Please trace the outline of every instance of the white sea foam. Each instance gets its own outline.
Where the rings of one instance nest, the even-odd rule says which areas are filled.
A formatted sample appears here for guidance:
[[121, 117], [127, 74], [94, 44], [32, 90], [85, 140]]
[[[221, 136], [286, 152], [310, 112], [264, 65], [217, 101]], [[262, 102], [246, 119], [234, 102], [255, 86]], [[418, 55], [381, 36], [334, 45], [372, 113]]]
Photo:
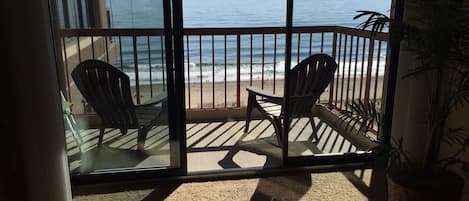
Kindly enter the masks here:
[[[285, 61], [281, 61], [276, 63], [274, 71], [274, 63], [266, 63], [263, 65], [258, 63], [254, 64], [244, 63], [240, 65], [240, 69], [238, 69], [237, 64], [224, 64], [204, 64], [201, 66], [194, 63], [184, 64], [185, 82], [197, 83], [233, 81], [237, 80], [238, 70], [241, 81], [247, 81], [251, 79], [256, 80], [262, 80], [263, 76], [265, 81], [274, 79], [274, 72], [276, 79], [283, 79], [284, 75]], [[140, 85], [145, 85], [150, 83], [157, 84], [167, 80], [166, 69], [163, 73], [162, 64], [152, 64], [151, 75], [151, 80], [150, 77], [150, 69], [148, 64], [139, 64], [139, 71], [138, 76]], [[363, 77], [367, 76], [368, 62], [364, 62], [358, 61], [357, 63], [341, 62], [340, 63], [335, 75], [339, 78], [346, 78], [350, 76]], [[377, 76], [383, 76], [385, 69], [385, 61], [381, 60], [378, 65], [376, 60], [372, 63], [370, 75], [373, 77]], [[127, 71], [126, 74], [131, 78], [131, 85], [135, 85], [135, 71]], [[292, 66], [296, 66], [296, 62], [292, 62]]]

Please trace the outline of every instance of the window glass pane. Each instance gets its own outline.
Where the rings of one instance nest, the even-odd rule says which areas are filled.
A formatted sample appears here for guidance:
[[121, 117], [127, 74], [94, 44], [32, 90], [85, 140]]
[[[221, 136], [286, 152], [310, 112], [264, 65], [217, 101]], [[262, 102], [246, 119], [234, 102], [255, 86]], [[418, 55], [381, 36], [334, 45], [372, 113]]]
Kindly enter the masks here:
[[[292, 118], [291, 127], [288, 138], [289, 144], [288, 156], [332, 155], [365, 151], [372, 147], [376, 138], [377, 125], [373, 123], [368, 132], [358, 132], [356, 126], [362, 123], [351, 121], [344, 113], [353, 111], [351, 106], [352, 102], [373, 102], [379, 113], [382, 94], [386, 58], [387, 38], [379, 36], [371, 40], [369, 35], [362, 33], [358, 26], [364, 19], [353, 20], [353, 17], [358, 14], [358, 10], [369, 10], [389, 14], [391, 1], [381, 1], [365, 0], [361, 1], [343, 0], [320, 1], [300, 0], [294, 0], [293, 25], [295, 30], [300, 27], [323, 26], [331, 26], [312, 31], [304, 30], [293, 33], [292, 40], [292, 69], [300, 68], [297, 64], [314, 54], [323, 53], [332, 57], [338, 66], [328, 85], [323, 88], [324, 92], [316, 100], [310, 100], [316, 102], [317, 108], [312, 110], [313, 118], [302, 116]], [[301, 75], [293, 81], [301, 88]]]
[[[170, 142], [171, 129], [168, 124], [168, 98], [167, 93], [169, 89], [165, 57], [165, 38], [163, 34], [163, 9], [162, 0], [107, 1], [103, 0], [92, 1], [78, 0], [59, 0], [57, 17], [62, 21], [66, 20], [63, 13], [68, 13], [70, 31], [66, 32], [59, 30], [59, 40], [62, 51], [64, 77], [60, 78], [65, 82], [63, 94], [64, 116], [66, 126], [67, 148], [71, 175], [95, 173], [102, 171], [127, 170], [134, 170], [146, 168], [179, 168], [178, 141]], [[103, 29], [108, 29], [106, 33], [86, 28], [91, 24]], [[107, 24], [111, 7], [114, 27], [109, 28]], [[145, 30], [122, 31], [115, 28], [148, 28]], [[78, 32], [73, 31], [79, 29], [81, 21], [83, 29]], [[68, 4], [65, 11], [60, 5]]]

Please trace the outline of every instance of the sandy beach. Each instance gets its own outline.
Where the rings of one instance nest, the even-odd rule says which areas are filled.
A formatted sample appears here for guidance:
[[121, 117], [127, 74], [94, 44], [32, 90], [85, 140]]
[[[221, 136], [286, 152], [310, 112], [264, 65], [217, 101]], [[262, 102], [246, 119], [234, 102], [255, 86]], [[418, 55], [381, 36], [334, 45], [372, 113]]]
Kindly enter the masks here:
[[[236, 107], [237, 103], [237, 84], [234, 80], [227, 82], [207, 82], [201, 83], [186, 83], [185, 94], [186, 109], [202, 109], [225, 108], [225, 102], [227, 108]], [[337, 100], [344, 100], [358, 99], [360, 88], [360, 78], [355, 78], [355, 90], [353, 89], [353, 84], [354, 78], [350, 78], [350, 85], [346, 77], [343, 83], [340, 79], [334, 82], [334, 91], [338, 90], [343, 92], [341, 97], [341, 93], [337, 94]], [[154, 84], [152, 85], [144, 85], [140, 86], [140, 102], [142, 103], [150, 99], [152, 95], [155, 96], [162, 92], [163, 92], [163, 84]], [[73, 107], [73, 112], [78, 114], [84, 112], [84, 105], [82, 96], [73, 83], [71, 83], [70, 92], [71, 92]], [[375, 78], [371, 78], [370, 95], [370, 99], [374, 99], [375, 90], [376, 88], [376, 98], [379, 99], [381, 98], [383, 82], [383, 77], [379, 77], [377, 81]], [[250, 86], [250, 81], [240, 81], [240, 106], [245, 108], [248, 94], [246, 90], [246, 87]], [[274, 93], [274, 80], [264, 80], [263, 89], [271, 93]], [[275, 80], [275, 94], [282, 96], [283, 94], [283, 80]], [[320, 103], [328, 103], [330, 88], [329, 86], [322, 95], [320, 99]], [[262, 88], [262, 80], [252, 80], [252, 86]], [[134, 103], [137, 103], [136, 98], [136, 88], [132, 86], [132, 93], [134, 96]], [[362, 87], [362, 98], [364, 97], [365, 85], [365, 80], [363, 79], [361, 89]], [[351, 93], [355, 91], [355, 96]], [[336, 98], [336, 94], [334, 93], [334, 99]]]
[[[213, 82], [201, 83], [190, 83], [190, 97], [188, 92], [189, 87], [186, 82], [186, 108], [189, 108], [189, 96], [190, 98], [190, 108], [193, 109], [225, 107], [225, 101], [227, 107], [235, 107], [237, 103], [237, 90], [236, 82], [226, 82], [226, 92], [225, 89], [225, 83], [221, 82], [211, 83]], [[270, 93], [274, 93], [277, 95], [282, 96], [284, 92], [283, 80], [275, 80], [275, 91], [274, 88], [274, 80], [264, 80], [263, 89]], [[339, 92], [343, 91], [342, 95], [339, 93], [336, 99], [341, 100], [352, 99], [353, 87], [353, 78], [350, 79], [350, 83], [349, 85], [346, 78], [343, 84], [343, 90], [342, 89], [342, 81], [338, 80]], [[248, 93], [245, 88], [250, 86], [250, 81], [240, 81], [240, 106], [242, 107], [246, 106]], [[377, 89], [376, 94], [377, 99], [381, 98], [382, 90], [382, 76], [377, 81]], [[330, 89], [329, 86], [322, 95], [319, 102], [328, 102]], [[357, 77], [355, 84], [355, 94], [354, 98], [357, 99], [359, 94], [360, 86], [359, 87], [360, 81]], [[375, 83], [375, 79], [371, 79], [370, 98], [374, 98]], [[262, 88], [262, 80], [253, 80], [251, 85], [258, 88]], [[362, 97], [364, 97], [365, 82], [363, 79], [362, 86]], [[348, 89], [348, 98], [347, 99], [347, 87]], [[337, 90], [335, 85], [333, 90]], [[201, 95], [201, 87], [202, 89], [202, 98]], [[337, 80], [334, 84], [337, 85]], [[213, 97], [215, 101], [213, 103]]]

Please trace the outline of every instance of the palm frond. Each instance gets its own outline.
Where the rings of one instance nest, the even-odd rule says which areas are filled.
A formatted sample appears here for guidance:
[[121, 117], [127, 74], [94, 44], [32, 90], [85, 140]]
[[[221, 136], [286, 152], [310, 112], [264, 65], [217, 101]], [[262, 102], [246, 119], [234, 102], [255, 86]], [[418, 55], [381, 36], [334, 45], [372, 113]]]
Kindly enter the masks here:
[[469, 104], [469, 71], [463, 74], [462, 77], [458, 77], [455, 74], [456, 78], [452, 79], [450, 83], [451, 84], [455, 84], [453, 94], [452, 92], [452, 97], [450, 97], [451, 103], [450, 101], [449, 107], [452, 109], [457, 110], [464, 107]]
[[346, 129], [352, 130], [353, 129], [357, 129], [358, 133], [365, 133], [370, 130], [376, 125], [380, 131], [380, 125], [383, 123], [381, 122], [382, 118], [382, 114], [380, 113], [376, 103], [370, 100], [371, 101], [366, 102], [362, 100], [354, 100], [349, 105], [349, 110], [342, 110], [339, 119], [346, 124]]
[[447, 135], [444, 135], [442, 141], [450, 145], [458, 144], [459, 145], [463, 147], [465, 147], [467, 142], [469, 138], [469, 130], [462, 128], [448, 128]]
[[367, 17], [367, 19], [359, 24], [358, 27], [363, 30], [367, 30], [371, 31], [371, 36], [375, 35], [376, 33], [381, 32], [383, 31], [385, 27], [388, 27], [391, 21], [391, 20], [387, 15], [377, 12], [373, 11], [369, 11], [359, 10], [357, 15], [352, 18], [355, 20], [359, 19], [363, 17]]

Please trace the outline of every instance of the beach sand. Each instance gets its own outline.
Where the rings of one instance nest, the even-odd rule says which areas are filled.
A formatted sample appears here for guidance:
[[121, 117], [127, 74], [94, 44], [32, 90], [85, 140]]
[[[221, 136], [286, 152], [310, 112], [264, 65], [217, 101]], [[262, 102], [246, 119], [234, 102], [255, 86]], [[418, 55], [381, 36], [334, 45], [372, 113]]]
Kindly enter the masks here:
[[[190, 83], [186, 83], [185, 92], [185, 97], [186, 109], [202, 109], [225, 108], [225, 103], [228, 108], [237, 107], [237, 83], [234, 81], [228, 81], [225, 88], [225, 82], [218, 82]], [[337, 100], [341, 100], [345, 103], [346, 100], [357, 99], [360, 93], [360, 78], [355, 78], [355, 91], [353, 85], [354, 78], [350, 78], [350, 82], [345, 78], [343, 83], [340, 79], [334, 82], [334, 91], [342, 91], [343, 93], [337, 94]], [[152, 85], [144, 85], [140, 86], [140, 102], [142, 103], [164, 91], [162, 84], [154, 84]], [[73, 106], [73, 113], [77, 114], [84, 113], [84, 109], [85, 105], [82, 100], [83, 100], [82, 96], [73, 83], [70, 84], [70, 90]], [[379, 77], [378, 79], [372, 78], [370, 86], [370, 99], [375, 99], [375, 89], [376, 91], [376, 99], [381, 99], [383, 83], [383, 77]], [[240, 96], [239, 100], [240, 107], [245, 107], [247, 103], [247, 98], [248, 94], [245, 88], [251, 85], [250, 81], [240, 81]], [[274, 80], [264, 80], [263, 89], [271, 93], [274, 93]], [[283, 80], [275, 80], [275, 94], [281, 96], [283, 95]], [[327, 87], [320, 99], [320, 103], [328, 103], [329, 97], [330, 87]], [[252, 86], [262, 88], [262, 80], [252, 80]], [[365, 95], [365, 80], [363, 79], [361, 87], [363, 92], [361, 94], [362, 100]], [[136, 88], [132, 86], [132, 93], [134, 96], [134, 103], [137, 103], [136, 96]], [[337, 101], [337, 106], [340, 106], [340, 101]], [[336, 99], [336, 95], [335, 92], [333, 98]], [[352, 95], [354, 91], [356, 95]]]

